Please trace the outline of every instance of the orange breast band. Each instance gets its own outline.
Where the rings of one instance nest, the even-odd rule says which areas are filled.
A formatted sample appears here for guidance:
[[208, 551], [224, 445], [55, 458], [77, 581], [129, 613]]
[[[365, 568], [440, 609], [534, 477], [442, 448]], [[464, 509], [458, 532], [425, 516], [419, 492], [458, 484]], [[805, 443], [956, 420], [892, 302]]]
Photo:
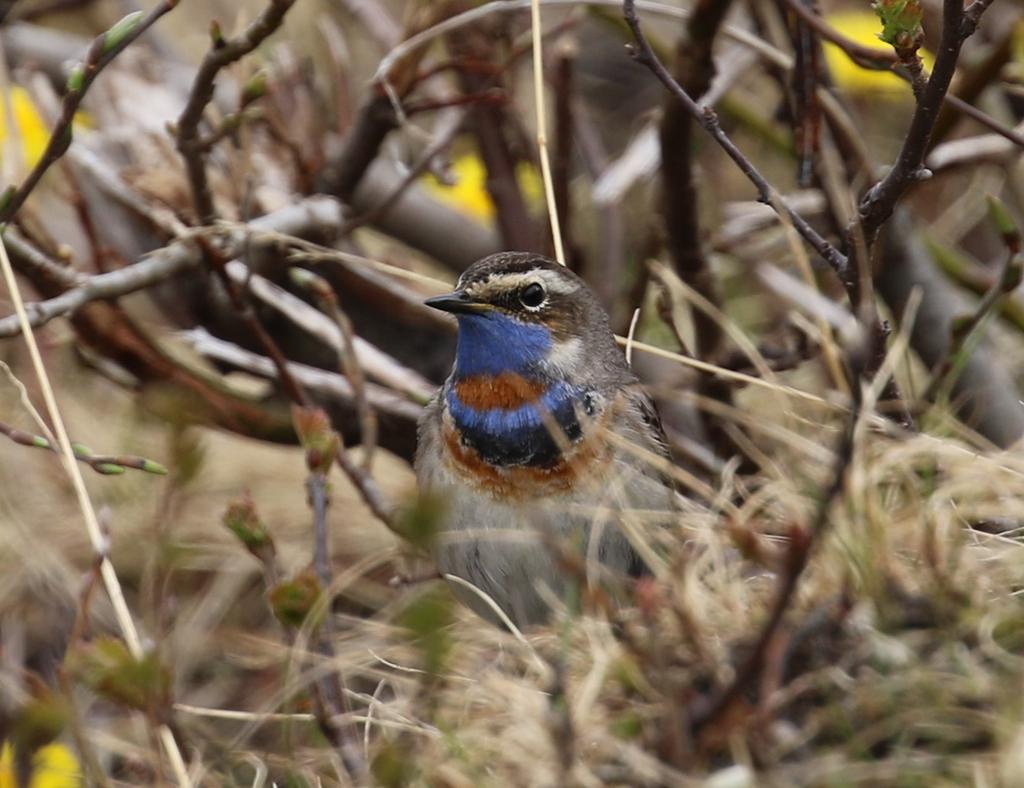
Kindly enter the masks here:
[[513, 410], [522, 406], [539, 400], [546, 390], [546, 386], [543, 382], [529, 380], [514, 372], [503, 372], [496, 375], [474, 375], [458, 381], [454, 384], [455, 392], [459, 400], [465, 405], [476, 410], [489, 410], [494, 409]]

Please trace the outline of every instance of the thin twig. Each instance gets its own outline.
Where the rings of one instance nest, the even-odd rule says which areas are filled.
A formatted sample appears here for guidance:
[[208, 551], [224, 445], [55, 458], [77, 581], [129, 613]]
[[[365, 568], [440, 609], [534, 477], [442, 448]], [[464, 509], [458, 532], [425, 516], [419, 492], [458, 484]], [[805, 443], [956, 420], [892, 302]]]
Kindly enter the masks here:
[[574, 72], [578, 55], [578, 46], [573, 38], [566, 36], [558, 41], [555, 50], [555, 64], [553, 77], [554, 115], [554, 157], [552, 165], [553, 197], [554, 205], [557, 210], [560, 231], [565, 243], [566, 265], [578, 273], [583, 267], [580, 249], [573, 242], [573, 234], [570, 228], [572, 215], [571, 192], [572, 165], [574, 146], [574, 130], [577, 126]]
[[104, 33], [94, 39], [83, 62], [73, 68], [68, 78], [67, 89], [61, 104], [61, 111], [44, 151], [40, 158], [20, 186], [8, 188], [0, 198], [0, 226], [5, 225], [13, 218], [49, 168], [64, 155], [72, 141], [74, 119], [88, 90], [100, 72], [131, 44], [150, 28], [157, 20], [177, 6], [179, 0], [164, 0], [144, 16], [139, 11], [128, 15]]
[[[296, 430], [305, 449], [305, 458], [308, 471], [306, 486], [308, 501], [313, 514], [313, 564], [320, 590], [318, 603], [323, 611], [310, 635], [314, 651], [329, 665], [336, 658], [332, 641], [334, 631], [331, 610], [333, 581], [330, 555], [327, 510], [330, 503], [327, 476], [335, 454], [331, 446], [341, 447], [340, 437], [331, 429], [328, 417], [324, 411], [309, 407], [293, 406], [293, 418]], [[321, 730], [333, 744], [350, 775], [357, 781], [365, 775], [366, 765], [357, 742], [354, 726], [344, 721], [350, 711], [339, 671], [331, 670], [313, 679], [316, 717]]]
[[649, 69], [683, 105], [687, 111], [708, 133], [756, 187], [760, 201], [785, 214], [799, 233], [833, 269], [842, 281], [846, 282], [850, 274], [849, 259], [825, 239], [799, 214], [790, 207], [782, 195], [767, 180], [750, 160], [740, 151], [721, 127], [716, 113], [713, 109], [699, 105], [673, 78], [658, 58], [642, 31], [636, 12], [636, 0], [623, 0], [624, 17], [637, 42], [634, 58]]
[[945, 102], [963, 114], [979, 123], [1020, 148], [1024, 148], [1024, 135], [1013, 129], [997, 121], [989, 115], [963, 99], [953, 94], [947, 94], [944, 98]]
[[[809, 187], [816, 179], [816, 163], [823, 162], [822, 137], [821, 133], [822, 109], [819, 94], [823, 73], [822, 66], [823, 54], [820, 42], [812, 33], [810, 27], [801, 20], [797, 20], [790, 30], [794, 51], [794, 66], [789, 80], [793, 101], [792, 120], [798, 159], [797, 182], [800, 187]], [[830, 193], [824, 188], [825, 195]]]
[[[520, 124], [513, 107], [503, 104], [479, 107], [470, 117], [469, 128], [476, 139], [478, 152], [486, 172], [485, 187], [493, 206], [495, 223], [505, 248], [539, 251], [545, 247], [542, 230], [529, 211], [517, 172], [527, 145], [525, 134], [517, 140]], [[495, 88], [509, 90], [511, 74], [499, 61], [492, 37], [479, 29], [449, 38], [449, 44], [455, 55], [486, 64], [486, 70], [474, 71], [462, 70], [457, 75], [462, 92], [473, 93]]]
[[976, 30], [978, 19], [989, 3], [980, 0], [969, 7], [970, 13], [964, 9], [963, 0], [944, 0], [942, 35], [932, 72], [921, 92], [916, 108], [897, 159], [885, 177], [868, 191], [860, 207], [860, 229], [868, 246], [873, 243], [883, 223], [890, 217], [897, 202], [913, 183], [931, 174], [921, 169], [932, 131], [956, 69], [962, 44]]
[[[230, 342], [215, 337], [202, 328], [179, 332], [177, 336], [201, 355], [263, 377], [276, 379], [276, 371], [272, 361], [265, 356], [254, 353]], [[337, 373], [290, 361], [288, 367], [292, 375], [304, 388], [330, 400], [349, 406], [354, 403], [355, 395], [351, 385], [345, 377]], [[412, 427], [422, 413], [421, 406], [413, 403], [403, 396], [381, 386], [367, 382], [367, 397], [371, 406], [381, 413], [401, 420]]]
[[[345, 352], [345, 339], [340, 328], [330, 318], [290, 292], [259, 275], [254, 273], [240, 261], [230, 261], [227, 266], [228, 274], [251, 294], [286, 317], [297, 326], [340, 354]], [[420, 404], [427, 404], [437, 387], [417, 372], [405, 366], [361, 337], [353, 336], [352, 340], [354, 357], [367, 375], [405, 395], [411, 400]]]
[[801, 0], [783, 0], [787, 8], [791, 11], [823, 38], [838, 47], [858, 65], [873, 70], [888, 70], [899, 61], [896, 54], [888, 49], [860, 44], [844, 35], [826, 22], [819, 14]]
[[320, 304], [322, 310], [332, 319], [342, 338], [342, 343], [339, 353], [342, 369], [355, 394], [356, 410], [360, 425], [361, 445], [364, 453], [363, 470], [367, 473], [371, 473], [373, 455], [377, 444], [378, 428], [377, 416], [368, 399], [365, 377], [357, 355], [353, 328], [350, 320], [340, 307], [336, 293], [325, 279], [305, 269], [293, 268], [292, 279], [313, 292]]
[[212, 195], [209, 188], [204, 158], [206, 139], [200, 136], [199, 128], [206, 108], [213, 98], [216, 78], [221, 70], [250, 53], [279, 28], [295, 0], [269, 0], [268, 5], [243, 33], [229, 41], [220, 37], [219, 31], [214, 31], [212, 47], [205, 56], [196, 74], [185, 106], [176, 124], [176, 145], [184, 160], [191, 189], [198, 223], [211, 224], [217, 217]]
[[428, 147], [400, 181], [386, 197], [362, 214], [346, 221], [339, 234], [341, 236], [346, 236], [359, 227], [372, 224], [389, 211], [403, 196], [406, 192], [431, 165], [432, 161], [449, 147], [454, 139], [461, 132], [465, 116], [464, 112]]
[[979, 301], [974, 311], [961, 320], [954, 321], [951, 327], [950, 343], [944, 356], [936, 366], [931, 379], [921, 398], [928, 403], [934, 401], [946, 384], [948, 384], [958, 362], [962, 363], [965, 353], [969, 353], [974, 344], [980, 328], [990, 315], [997, 311], [1002, 301], [1020, 285], [1024, 263], [1019, 251], [1011, 248], [1008, 251], [999, 275]]
[[814, 550], [822, 541], [830, 523], [829, 514], [835, 501], [841, 494], [853, 460], [858, 426], [864, 402], [863, 391], [859, 382], [863, 368], [863, 348], [856, 348], [849, 355], [851, 366], [859, 367], [851, 377], [854, 382], [852, 406], [845, 418], [843, 433], [835, 450], [830, 483], [823, 493], [813, 523], [807, 528], [791, 527], [782, 578], [776, 589], [774, 599], [767, 618], [755, 639], [751, 651], [736, 670], [734, 680], [709, 698], [703, 697], [693, 704], [688, 715], [691, 730], [695, 733], [721, 717], [761, 675], [770, 648], [778, 633], [785, 615], [791, 605], [797, 588]]
[[[222, 285], [236, 313], [264, 349], [274, 365], [279, 384], [299, 412], [313, 410], [313, 404], [305, 390], [291, 373], [286, 357], [244, 296], [242, 288], [236, 283], [227, 271], [228, 260], [202, 235], [195, 238], [202, 250], [207, 263]], [[342, 679], [336, 670], [314, 685], [314, 695], [322, 730], [330, 737], [351, 776], [356, 780], [363, 775], [365, 767], [350, 741], [352, 737], [346, 726], [334, 726], [327, 721], [332, 717], [344, 713], [346, 708], [343, 694], [340, 689]], [[358, 489], [370, 488], [379, 495], [375, 481], [360, 468], [356, 468], [346, 454], [339, 437], [334, 443], [336, 459]], [[319, 566], [326, 558], [326, 525], [319, 525], [321, 511], [317, 510], [317, 538], [314, 551], [315, 563], [329, 575], [329, 566]], [[314, 455], [314, 450], [307, 450], [307, 460], [312, 476], [323, 476], [326, 468], [321, 457]], [[319, 652], [328, 659], [333, 658], [333, 649], [325, 631], [319, 634], [315, 644]], [[323, 514], [327, 510], [323, 502]]]
[[[205, 239], [201, 234], [195, 238], [203, 249], [212, 269], [225, 289], [233, 307], [274, 364], [278, 379], [284, 392], [295, 405], [307, 408], [313, 405], [301, 384], [292, 376], [285, 356], [246, 300], [241, 289], [227, 271], [228, 260]], [[343, 447], [339, 445], [336, 454], [338, 464], [349, 478], [375, 516], [391, 529], [395, 530], [392, 507], [374, 479], [361, 468], [356, 466]]]
[[[658, 132], [661, 156], [659, 174], [662, 187], [660, 211], [667, 238], [666, 244], [679, 277], [716, 308], [720, 304], [714, 275], [710, 266], [700, 225], [701, 186], [696, 163], [696, 146], [693, 139], [699, 133], [689, 108], [670, 93], [665, 97]], [[683, 33], [678, 38], [673, 56], [672, 68], [674, 79], [689, 96], [705, 96], [717, 74], [713, 55], [716, 40], [732, 5], [731, 0], [700, 0], [693, 7]], [[714, 361], [723, 344], [723, 334], [718, 322], [699, 310], [694, 317], [694, 351], [699, 358]], [[737, 447], [712, 415], [703, 417], [709, 444], [721, 457], [737, 454]], [[706, 395], [731, 404], [732, 392], [722, 381], [702, 376], [697, 384]]]
[[330, 566], [330, 558], [326, 517], [330, 501], [327, 489], [327, 482], [325, 474], [313, 467], [306, 481], [306, 488], [310, 506], [314, 516], [314, 539], [313, 562], [321, 586], [325, 589], [330, 588], [332, 583], [332, 574]]
[[[168, 470], [160, 464], [142, 457], [131, 455], [97, 455], [82, 444], [73, 443], [72, 448], [76, 459], [85, 464], [101, 475], [119, 475], [129, 468], [164, 476]], [[17, 444], [59, 452], [50, 440], [42, 436], [27, 432], [0, 422], [0, 434], [4, 435]]]
[[[872, 70], [892, 71], [898, 75], [908, 79], [913, 86], [912, 74], [906, 74], [894, 68], [901, 60], [895, 52], [875, 47], [868, 47], [848, 38], [825, 21], [820, 15], [804, 4], [803, 0], [783, 0], [790, 9], [824, 39], [837, 46], [859, 66]], [[947, 94], [942, 97], [943, 101], [955, 110], [1020, 146], [1024, 148], [1024, 136], [1001, 123], [991, 116], [954, 94]]]

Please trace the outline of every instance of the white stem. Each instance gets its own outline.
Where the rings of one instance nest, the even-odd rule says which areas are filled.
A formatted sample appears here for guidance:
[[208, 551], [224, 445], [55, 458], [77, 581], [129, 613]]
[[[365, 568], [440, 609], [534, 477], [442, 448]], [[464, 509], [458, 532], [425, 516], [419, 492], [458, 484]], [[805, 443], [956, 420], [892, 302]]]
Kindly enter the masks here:
[[531, 9], [533, 69], [537, 132], [537, 141], [546, 201], [556, 259], [560, 264], [565, 265], [565, 259], [560, 226], [548, 153], [546, 131], [546, 110], [543, 79], [543, 44], [540, 20], [540, 0], [532, 0]]

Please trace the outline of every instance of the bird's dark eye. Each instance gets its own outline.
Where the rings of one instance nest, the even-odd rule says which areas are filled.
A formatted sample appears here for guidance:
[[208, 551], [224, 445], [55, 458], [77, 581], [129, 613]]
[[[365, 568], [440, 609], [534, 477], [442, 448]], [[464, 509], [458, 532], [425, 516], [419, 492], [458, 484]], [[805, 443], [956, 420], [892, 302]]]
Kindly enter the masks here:
[[538, 283], [531, 283], [524, 288], [519, 295], [519, 299], [524, 306], [531, 309], [540, 307], [546, 299], [546, 293], [544, 287]]

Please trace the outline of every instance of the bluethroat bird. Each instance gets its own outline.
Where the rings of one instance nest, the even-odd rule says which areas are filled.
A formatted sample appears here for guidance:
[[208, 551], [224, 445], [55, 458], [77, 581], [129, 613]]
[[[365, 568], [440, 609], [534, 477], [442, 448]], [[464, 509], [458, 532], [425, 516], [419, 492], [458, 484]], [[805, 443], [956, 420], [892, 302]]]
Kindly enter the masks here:
[[454, 369], [426, 410], [420, 422], [415, 466], [420, 490], [443, 503], [446, 520], [434, 554], [441, 573], [462, 579], [451, 585], [458, 598], [487, 619], [500, 621], [492, 606], [496, 605], [518, 626], [540, 623], [549, 618], [552, 601], [563, 600], [572, 587], [563, 546], [577, 550], [588, 582], [606, 586], [646, 570], [625, 529], [635, 529], [643, 513], [671, 512], [674, 493], [649, 460], [666, 456], [656, 412], [617, 345], [607, 315], [583, 281], [565, 267], [535, 253], [498, 253], [472, 264], [460, 278], [454, 292], [427, 300], [425, 304], [455, 315], [459, 329]]

